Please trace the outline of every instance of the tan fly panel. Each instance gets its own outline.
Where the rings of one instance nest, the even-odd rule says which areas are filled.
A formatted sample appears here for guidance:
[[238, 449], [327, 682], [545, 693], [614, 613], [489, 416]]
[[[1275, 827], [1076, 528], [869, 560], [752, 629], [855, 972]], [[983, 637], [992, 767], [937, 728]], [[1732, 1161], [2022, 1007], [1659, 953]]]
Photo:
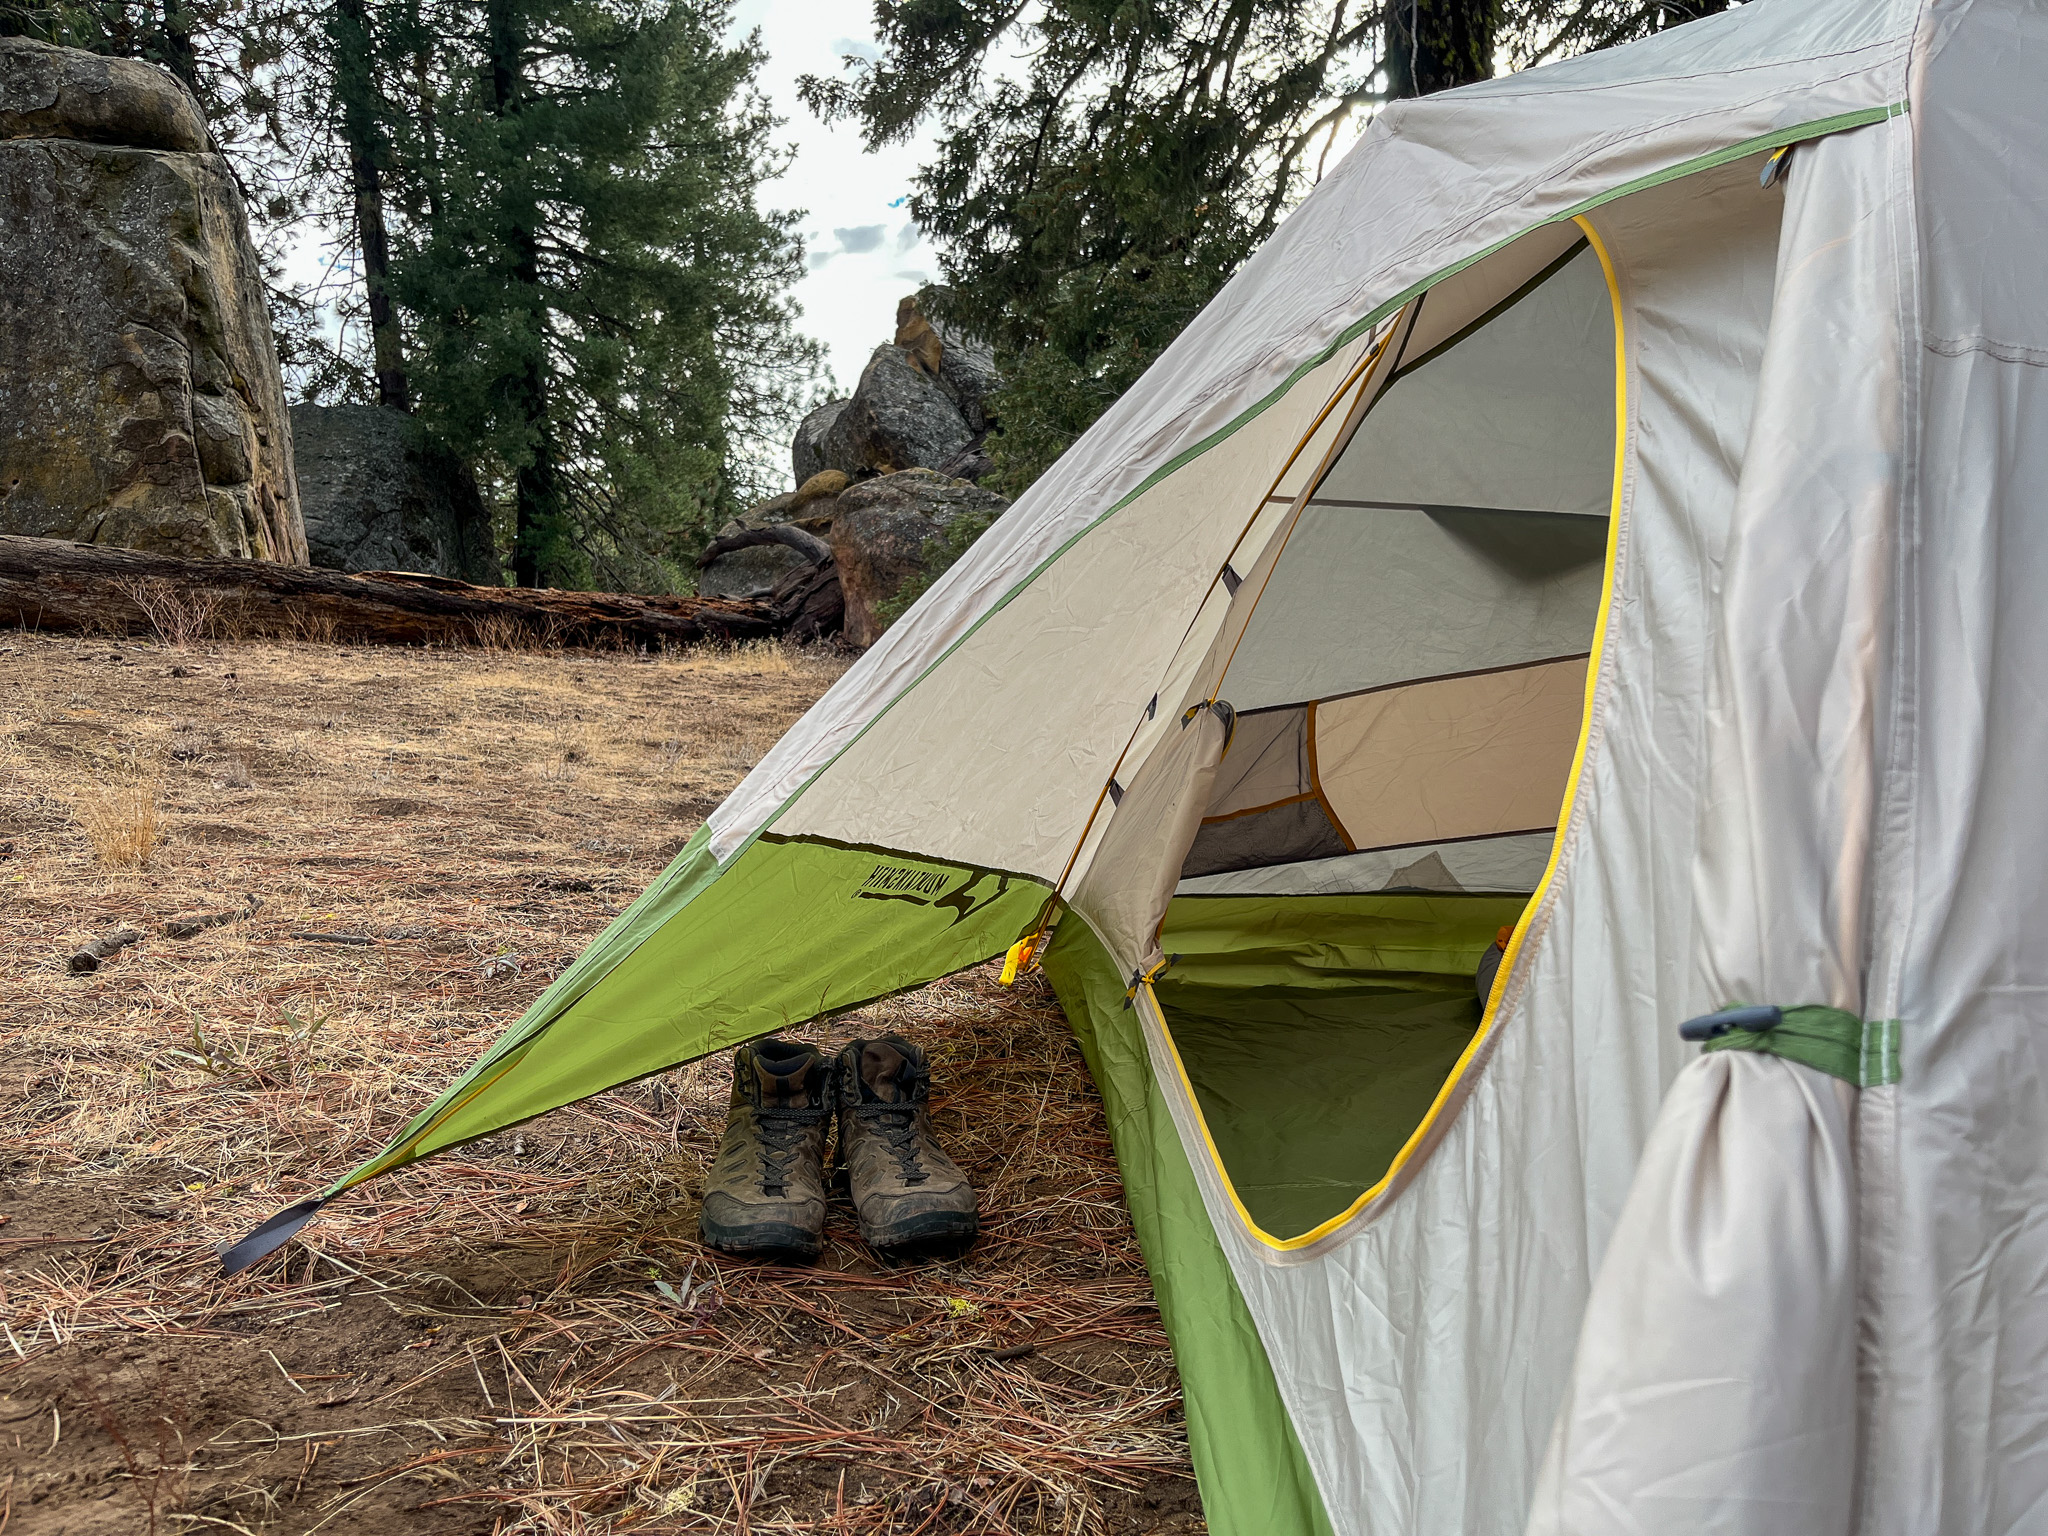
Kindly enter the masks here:
[[1220, 693], [1238, 709], [1238, 730], [1182, 876], [1187, 893], [1391, 890], [1530, 892], [1540, 878], [1570, 771], [1602, 584], [1614, 456], [1613, 305], [1598, 255], [1569, 227], [1541, 231], [1425, 294], [1386, 387], [1310, 494], [1253, 612]]
[[1583, 700], [1586, 660], [1582, 657], [1411, 684], [1323, 702], [1309, 707], [1308, 732], [1319, 801], [1349, 848], [1390, 849], [1552, 830], [1576, 744]]

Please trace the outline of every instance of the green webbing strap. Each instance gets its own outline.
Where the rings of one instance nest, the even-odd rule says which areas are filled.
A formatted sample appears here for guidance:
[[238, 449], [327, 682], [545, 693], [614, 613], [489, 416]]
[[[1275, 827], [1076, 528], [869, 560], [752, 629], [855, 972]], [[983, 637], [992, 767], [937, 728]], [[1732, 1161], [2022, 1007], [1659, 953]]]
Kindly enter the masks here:
[[1703, 1051], [1738, 1050], [1771, 1054], [1806, 1065], [1862, 1088], [1899, 1081], [1898, 1020], [1865, 1021], [1846, 1011], [1815, 1005], [1784, 1008], [1781, 1022], [1768, 1029], [1731, 1028], [1703, 1042]]

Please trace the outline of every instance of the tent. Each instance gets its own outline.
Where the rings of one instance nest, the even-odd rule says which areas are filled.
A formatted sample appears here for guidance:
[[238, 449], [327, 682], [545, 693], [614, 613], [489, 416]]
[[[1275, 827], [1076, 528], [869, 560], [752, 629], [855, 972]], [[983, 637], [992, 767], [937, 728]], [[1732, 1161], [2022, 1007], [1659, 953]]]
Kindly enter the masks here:
[[[330, 1194], [613, 1084], [1002, 955], [1045, 967], [1106, 1102], [1130, 1203], [1180, 1365], [1206, 1512], [1216, 1532], [1916, 1532], [2034, 1528], [2048, 1502], [2048, 1056], [2048, 860], [2034, 843], [2048, 743], [2037, 660], [2048, 653], [2048, 311], [2038, 257], [2048, 236], [2048, 12], [2026, 0], [1762, 0], [1641, 43], [1391, 108], [1150, 371], [778, 744], [650, 888], [479, 1062]], [[1782, 1010], [1714, 1024], [1703, 1051], [1676, 1024], [1738, 1003]], [[1511, 938], [1483, 1008], [1471, 977], [1501, 927]], [[274, 1246], [319, 1205], [308, 1201], [242, 1251]]]

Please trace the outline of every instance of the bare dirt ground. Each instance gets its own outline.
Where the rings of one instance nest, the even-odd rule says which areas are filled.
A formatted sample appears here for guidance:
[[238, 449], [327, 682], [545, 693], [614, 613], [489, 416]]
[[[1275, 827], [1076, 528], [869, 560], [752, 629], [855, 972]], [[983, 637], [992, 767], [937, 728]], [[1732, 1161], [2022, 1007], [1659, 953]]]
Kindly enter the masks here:
[[[218, 1278], [217, 1247], [356, 1164], [468, 1063], [677, 851], [699, 821], [844, 663], [779, 646], [658, 658], [257, 644], [185, 648], [0, 635], [0, 1536], [129, 1536], [133, 1533], [1097, 1532], [1201, 1530], [1174, 1372], [1122, 1201], [1098, 1102], [1049, 993], [999, 990], [986, 969], [875, 1007], [821, 1034], [906, 1030], [933, 1051], [940, 1131], [982, 1190], [985, 1238], [963, 1261], [880, 1268], [839, 1210], [818, 1270], [774, 1269], [722, 1259], [696, 1243], [696, 1188], [723, 1124], [729, 1067], [716, 1057], [562, 1110], [346, 1196], [280, 1254], [230, 1282]], [[74, 949], [125, 924], [149, 933], [89, 975], [67, 973]], [[174, 913], [246, 909], [255, 913], [176, 941], [160, 931]]]

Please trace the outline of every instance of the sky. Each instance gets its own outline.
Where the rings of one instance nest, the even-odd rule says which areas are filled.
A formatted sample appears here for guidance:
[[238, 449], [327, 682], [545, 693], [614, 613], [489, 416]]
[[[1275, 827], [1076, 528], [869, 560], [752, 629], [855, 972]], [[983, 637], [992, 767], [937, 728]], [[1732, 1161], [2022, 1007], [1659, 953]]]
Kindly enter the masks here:
[[873, 348], [892, 339], [897, 301], [939, 275], [934, 251], [907, 215], [911, 177], [931, 148], [928, 133], [870, 155], [857, 130], [847, 124], [821, 125], [796, 96], [796, 81], [805, 74], [839, 76], [845, 54], [877, 56], [865, 4], [820, 0], [739, 0], [733, 20], [737, 35], [758, 29], [767, 59], [758, 83], [785, 122], [777, 138], [796, 147], [794, 163], [783, 177], [762, 187], [760, 198], [765, 207], [806, 210], [800, 225], [809, 269], [793, 294], [804, 312], [798, 327], [823, 343], [840, 394], [850, 392]]

